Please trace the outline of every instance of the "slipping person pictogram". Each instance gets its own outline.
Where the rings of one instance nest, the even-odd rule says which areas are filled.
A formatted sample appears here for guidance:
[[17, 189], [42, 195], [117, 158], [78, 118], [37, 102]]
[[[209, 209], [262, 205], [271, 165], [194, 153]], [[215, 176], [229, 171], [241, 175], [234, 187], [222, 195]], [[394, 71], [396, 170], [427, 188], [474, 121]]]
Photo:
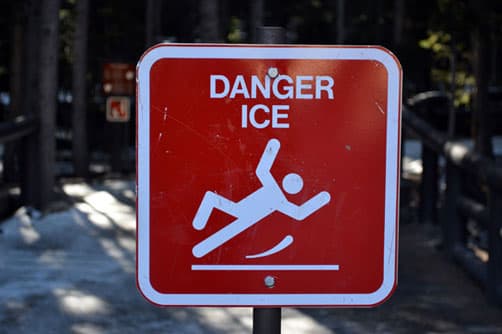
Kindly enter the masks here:
[[[288, 201], [284, 193], [295, 194], [303, 190], [303, 179], [298, 174], [292, 173], [285, 176], [282, 181], [282, 189], [272, 175], [270, 170], [277, 155], [280, 147], [280, 142], [276, 139], [269, 140], [256, 169], [256, 174], [263, 186], [237, 203], [210, 191], [206, 192], [193, 220], [193, 227], [198, 230], [204, 229], [213, 209], [216, 208], [236, 217], [237, 219], [208, 237], [193, 247], [192, 252], [195, 257], [200, 258], [214, 250], [274, 212], [278, 211], [292, 218], [301, 221], [324, 206], [329, 203], [331, 197], [327, 191], [320, 192], [301, 205], [297, 205]], [[274, 251], [264, 252], [263, 256], [275, 253], [283, 246], [277, 246]], [[293, 239], [289, 236], [284, 239], [283, 245], [291, 243]]]

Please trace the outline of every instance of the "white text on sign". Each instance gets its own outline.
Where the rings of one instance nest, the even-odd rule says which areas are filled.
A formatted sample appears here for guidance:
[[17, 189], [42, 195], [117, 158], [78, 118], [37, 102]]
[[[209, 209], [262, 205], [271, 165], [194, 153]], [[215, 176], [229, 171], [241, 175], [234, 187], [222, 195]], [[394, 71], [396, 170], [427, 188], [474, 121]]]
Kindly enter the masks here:
[[[333, 77], [325, 75], [314, 76], [306, 75], [300, 75], [293, 77], [286, 75], [277, 75], [274, 79], [267, 75], [262, 79], [256, 75], [252, 75], [248, 78], [243, 75], [236, 75], [233, 79], [221, 74], [210, 75], [210, 99], [221, 99], [225, 98], [232, 99], [238, 98], [249, 99], [269, 99], [273, 97], [280, 100], [297, 99], [307, 100], [312, 99], [318, 100], [323, 99], [334, 100], [334, 81]], [[250, 125], [255, 128], [262, 129], [269, 127], [276, 128], [289, 128], [288, 113], [290, 109], [290, 105], [276, 105], [268, 106], [264, 104], [258, 104], [250, 106], [244, 103], [241, 107], [241, 127], [246, 128]]]

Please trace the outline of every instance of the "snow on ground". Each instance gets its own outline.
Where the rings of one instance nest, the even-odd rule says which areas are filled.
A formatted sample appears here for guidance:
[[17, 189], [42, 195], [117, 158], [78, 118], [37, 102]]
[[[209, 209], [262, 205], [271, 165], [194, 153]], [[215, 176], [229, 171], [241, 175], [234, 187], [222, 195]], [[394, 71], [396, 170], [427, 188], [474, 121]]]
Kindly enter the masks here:
[[[148, 303], [137, 291], [135, 283], [135, 235], [134, 182], [114, 180], [98, 184], [68, 183], [62, 189], [74, 202], [66, 210], [45, 215], [28, 208], [20, 208], [14, 216], [0, 225], [3, 232], [0, 236], [0, 333], [190, 333], [233, 333], [252, 332], [252, 308], [159, 308]], [[300, 311], [292, 309], [284, 309], [282, 323], [283, 333], [333, 333], [328, 329]]]
[[[408, 139], [404, 142], [402, 167], [403, 173], [405, 177], [415, 178], [420, 176], [422, 172], [422, 159], [421, 161], [422, 144], [419, 140], [413, 139]], [[498, 136], [492, 138], [493, 150], [494, 155], [498, 157], [502, 156], [502, 137]], [[472, 150], [474, 146], [472, 139], [463, 139], [458, 141], [465, 145]], [[441, 157], [439, 161], [441, 167], [445, 165], [444, 158]]]

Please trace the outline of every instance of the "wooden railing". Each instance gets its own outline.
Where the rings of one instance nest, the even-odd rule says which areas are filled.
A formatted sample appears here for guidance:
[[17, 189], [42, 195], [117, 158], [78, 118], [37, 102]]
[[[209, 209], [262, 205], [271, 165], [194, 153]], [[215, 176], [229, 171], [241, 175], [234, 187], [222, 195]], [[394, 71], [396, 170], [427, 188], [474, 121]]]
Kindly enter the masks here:
[[[446, 134], [433, 127], [415, 112], [420, 109], [428, 109], [434, 104], [447, 102], [448, 97], [439, 92], [426, 92], [409, 99], [407, 105], [403, 106], [403, 129], [412, 133], [422, 142], [422, 157], [423, 169], [420, 190], [420, 220], [429, 223], [439, 222], [441, 226], [443, 245], [448, 254], [466, 268], [469, 273], [485, 286], [488, 298], [492, 301], [502, 305], [502, 168], [496, 166], [493, 160], [475, 153], [467, 146], [461, 142], [449, 139]], [[440, 181], [439, 160], [441, 156], [445, 161], [443, 177], [446, 185], [441, 211], [437, 212], [437, 204], [440, 197], [438, 185]], [[472, 241], [477, 237], [473, 233], [478, 233], [488, 239], [478, 243]]]
[[5, 211], [9, 205], [9, 197], [5, 193], [10, 191], [13, 187], [20, 190], [20, 204], [24, 204], [33, 205], [32, 200], [39, 191], [36, 183], [27, 175], [34, 175], [33, 170], [37, 168], [36, 147], [36, 143], [35, 134], [38, 127], [38, 119], [30, 115], [28, 116], [19, 116], [13, 120], [0, 123], [0, 144], [4, 145], [2, 182], [0, 184], [0, 192], [2, 192], [0, 207]]

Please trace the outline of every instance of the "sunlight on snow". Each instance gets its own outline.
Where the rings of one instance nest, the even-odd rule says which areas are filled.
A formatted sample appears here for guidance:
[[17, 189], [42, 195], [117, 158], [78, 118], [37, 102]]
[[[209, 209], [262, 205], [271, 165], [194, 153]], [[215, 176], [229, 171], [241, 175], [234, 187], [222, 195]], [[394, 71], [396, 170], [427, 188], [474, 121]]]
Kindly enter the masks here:
[[75, 315], [82, 315], [105, 314], [109, 311], [109, 305], [104, 301], [96, 296], [74, 289], [66, 289], [58, 288], [54, 289], [53, 293], [56, 297], [62, 309], [66, 312]]

